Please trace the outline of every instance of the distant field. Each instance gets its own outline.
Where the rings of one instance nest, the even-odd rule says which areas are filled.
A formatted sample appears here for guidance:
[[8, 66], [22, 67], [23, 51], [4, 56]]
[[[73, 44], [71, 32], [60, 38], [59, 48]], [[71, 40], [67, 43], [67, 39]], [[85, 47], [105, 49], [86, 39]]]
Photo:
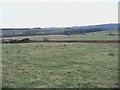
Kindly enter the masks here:
[[116, 35], [114, 36], [110, 36], [106, 34], [109, 34], [109, 31], [103, 31], [91, 33], [86, 33], [86, 35], [75, 35], [71, 36], [63, 35], [51, 35], [37, 36], [30, 36], [20, 37], [16, 37], [2, 38], [5, 39], [17, 39], [30, 38], [32, 40], [43, 40], [44, 38], [48, 38], [50, 40], [118, 40], [118, 32], [119, 31], [115, 30], [110, 31], [113, 32], [111, 33]]
[[[76, 43], [72, 44], [66, 43], [28, 43], [24, 44], [3, 44], [2, 49], [3, 49], [2, 54], [3, 84], [3, 88], [33, 88], [96, 88], [118, 88], [118, 45], [116, 44], [96, 44]], [[110, 38], [104, 34], [107, 34], [103, 32], [98, 33], [97, 31], [94, 36], [90, 33], [87, 37], [83, 36], [75, 36], [73, 39], [103, 39], [117, 39], [117, 37], [113, 36]], [[42, 37], [31, 37], [31, 39], [36, 40], [42, 39]], [[63, 37], [66, 39], [70, 39], [72, 37]], [[57, 39], [58, 39], [56, 35], [55, 39]], [[92, 37], [98, 36], [95, 38]], [[52, 36], [51, 39], [54, 39]]]

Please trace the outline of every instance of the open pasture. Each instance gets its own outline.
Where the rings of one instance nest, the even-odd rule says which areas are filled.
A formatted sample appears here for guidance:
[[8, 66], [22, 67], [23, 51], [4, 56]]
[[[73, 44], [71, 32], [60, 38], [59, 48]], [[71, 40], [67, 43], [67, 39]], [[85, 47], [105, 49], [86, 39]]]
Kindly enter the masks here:
[[118, 45], [116, 44], [98, 44], [90, 43], [92, 44], [82, 43], [28, 43], [24, 44], [3, 44], [2, 47], [2, 59], [3, 79], [3, 88], [96, 88], [118, 88]]

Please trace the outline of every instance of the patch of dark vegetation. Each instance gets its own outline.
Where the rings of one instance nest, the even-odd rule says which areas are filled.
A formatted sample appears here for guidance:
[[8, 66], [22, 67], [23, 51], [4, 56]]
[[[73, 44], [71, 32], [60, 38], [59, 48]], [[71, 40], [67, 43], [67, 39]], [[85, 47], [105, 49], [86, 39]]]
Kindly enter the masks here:
[[42, 47], [44, 45], [39, 45]]
[[119, 36], [117, 34], [113, 34], [109, 33], [111, 34], [105, 34], [108, 36]]
[[8, 53], [8, 51], [5, 52]]
[[28, 38], [26, 38], [19, 41], [21, 43], [29, 43], [31, 40]]
[[116, 54], [112, 53], [109, 53], [109, 56], [114, 56]]
[[[14, 39], [4, 40], [3, 38], [2, 43], [28, 43], [32, 41], [28, 38], [25, 38], [20, 40]], [[18, 44], [18, 46], [19, 46], [19, 45]]]
[[48, 38], [44, 38], [44, 42], [48, 42], [49, 41]]
[[63, 45], [66, 46], [66, 44]]
[[80, 29], [70, 30], [72, 31], [68, 30], [70, 31], [66, 31], [62, 34], [67, 35], [73, 35], [80, 34], [85, 35], [85, 33], [97, 32], [98, 31], [103, 31], [103, 30], [99, 28], [96, 28], [92, 29]]
[[22, 50], [17, 50], [18, 53], [22, 52]]
[[[66, 43], [64, 42], [69, 43], [80, 43], [78, 42], [85, 43], [120, 43], [120, 41], [118, 40], [50, 40], [47, 38], [42, 39], [44, 40], [38, 41], [33, 41], [28, 38], [24, 38], [26, 39], [16, 40], [16, 39], [2, 40], [2, 43], [33, 43], [42, 42], [40, 43], [45, 42], [50, 42], [55, 43], [53, 42], [60, 43]], [[65, 44], [62, 46], [66, 47], [68, 45]], [[43, 46], [41, 45], [40, 45], [41, 47]], [[38, 46], [35, 47], [38, 48]]]

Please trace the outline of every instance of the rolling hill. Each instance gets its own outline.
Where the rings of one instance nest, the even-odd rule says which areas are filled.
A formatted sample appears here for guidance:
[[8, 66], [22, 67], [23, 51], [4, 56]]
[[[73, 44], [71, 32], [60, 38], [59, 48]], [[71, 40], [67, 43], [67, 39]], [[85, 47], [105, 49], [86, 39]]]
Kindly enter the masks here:
[[0, 29], [1, 31], [2, 29], [2, 37], [7, 37], [22, 36], [29, 36], [44, 35], [68, 35], [79, 34], [83, 34], [87, 33], [100, 31], [113, 30], [118, 30], [118, 24], [103, 24], [99, 25], [94, 25], [84, 26], [80, 26], [64, 27], [52, 27], [42, 28], [38, 27], [32, 28], [4, 28]]

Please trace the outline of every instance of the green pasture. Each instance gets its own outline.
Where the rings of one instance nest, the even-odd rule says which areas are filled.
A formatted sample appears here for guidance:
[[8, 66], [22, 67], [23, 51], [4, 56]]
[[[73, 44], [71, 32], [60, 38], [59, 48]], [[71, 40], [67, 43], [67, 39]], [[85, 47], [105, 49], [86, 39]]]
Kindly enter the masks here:
[[[2, 47], [2, 62], [3, 76], [3, 80], [2, 84], [3, 88], [118, 88], [118, 45], [116, 44], [98, 44], [92, 43], [94, 44], [82, 43], [27, 43], [25, 44], [3, 44]], [[104, 38], [102, 39], [108, 39], [108, 37], [102, 31], [98, 36], [96, 31], [95, 35], [100, 37], [96, 39]], [[94, 37], [92, 33], [87, 36], [91, 38], [88, 38], [84, 36], [78, 36], [81, 39], [85, 39], [85, 38], [89, 39]], [[112, 36], [109, 39], [117, 39], [117, 37]], [[38, 38], [34, 38], [32, 39], [37, 40], [41, 37], [36, 37]], [[76, 35], [73, 39], [77, 38], [78, 37]]]

